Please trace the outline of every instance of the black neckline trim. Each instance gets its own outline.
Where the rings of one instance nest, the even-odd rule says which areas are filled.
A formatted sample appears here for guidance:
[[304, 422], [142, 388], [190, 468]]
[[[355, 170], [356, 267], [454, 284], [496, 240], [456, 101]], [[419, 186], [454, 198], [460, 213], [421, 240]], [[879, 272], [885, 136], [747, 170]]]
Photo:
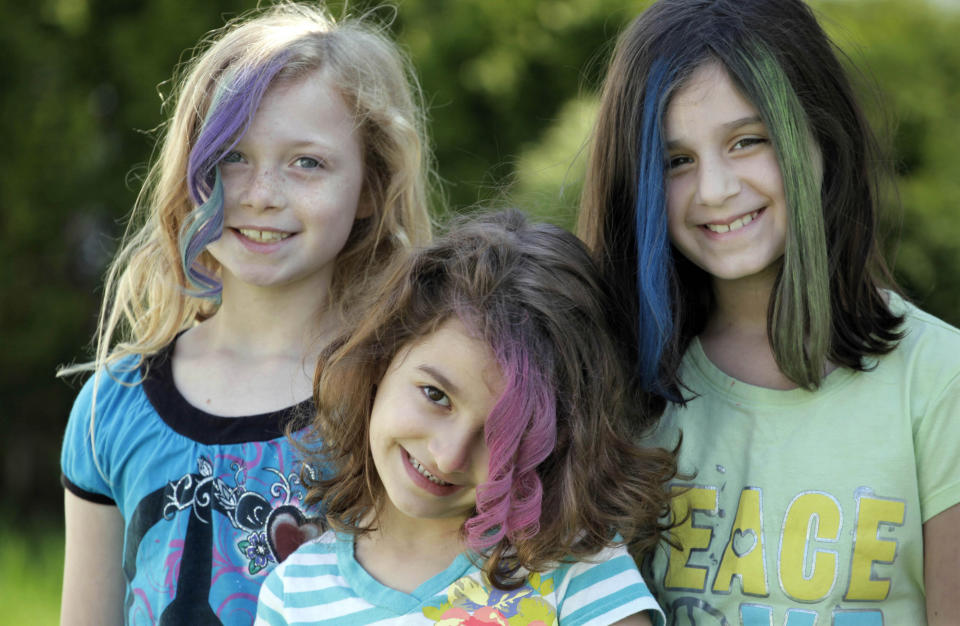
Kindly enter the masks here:
[[305, 400], [299, 404], [269, 413], [248, 416], [226, 417], [210, 414], [190, 404], [174, 385], [171, 357], [175, 340], [157, 354], [144, 358], [140, 371], [146, 396], [163, 421], [174, 431], [197, 442], [208, 445], [232, 444], [270, 440], [282, 436], [288, 423], [293, 422], [296, 429], [307, 426], [314, 412], [312, 399]]

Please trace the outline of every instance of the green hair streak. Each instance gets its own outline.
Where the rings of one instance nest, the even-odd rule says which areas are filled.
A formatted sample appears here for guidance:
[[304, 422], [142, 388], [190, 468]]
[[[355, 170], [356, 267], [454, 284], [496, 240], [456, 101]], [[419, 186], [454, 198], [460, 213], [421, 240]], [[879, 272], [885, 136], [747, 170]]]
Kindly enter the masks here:
[[822, 162], [802, 104], [779, 63], [765, 46], [753, 41], [741, 51], [739, 60], [753, 78], [745, 85], [748, 97], [755, 103], [770, 132], [780, 166], [788, 214], [787, 238], [780, 280], [772, 299], [770, 321], [771, 344], [780, 369], [790, 379], [807, 390], [817, 389], [823, 377], [831, 342], [831, 311], [827, 246], [821, 196]]

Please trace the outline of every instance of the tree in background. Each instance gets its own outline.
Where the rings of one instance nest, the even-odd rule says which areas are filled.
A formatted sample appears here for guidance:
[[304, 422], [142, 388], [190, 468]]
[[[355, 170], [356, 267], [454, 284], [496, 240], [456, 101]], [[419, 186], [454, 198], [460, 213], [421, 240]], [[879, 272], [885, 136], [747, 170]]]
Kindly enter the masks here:
[[[4, 441], [3, 516], [24, 515], [24, 511], [59, 516], [58, 453], [63, 427], [78, 384], [69, 386], [53, 378], [56, 365], [87, 358], [84, 348], [93, 333], [103, 272], [137, 191], [161, 117], [159, 94], [170, 93], [165, 83], [182, 53], [212, 26], [256, 4], [256, 0], [209, 0], [198, 4], [172, 0], [43, 0], [6, 7], [0, 33], [3, 148], [0, 155], [0, 429]], [[582, 149], [590, 132], [598, 87], [617, 32], [649, 2], [615, 0], [399, 0], [397, 12], [380, 8], [373, 13], [390, 26], [419, 69], [449, 211], [462, 211], [487, 201], [516, 204], [560, 225], [572, 225], [583, 169]], [[960, 60], [960, 12], [932, 4], [891, 0], [816, 0], [829, 30], [859, 65], [868, 68], [890, 106], [903, 213], [890, 224], [900, 236], [895, 265], [899, 277], [925, 310], [960, 326], [960, 221], [952, 218], [960, 190]], [[369, 10], [376, 2], [350, 0], [352, 13]], [[343, 0], [329, 2], [334, 15], [342, 11]]]

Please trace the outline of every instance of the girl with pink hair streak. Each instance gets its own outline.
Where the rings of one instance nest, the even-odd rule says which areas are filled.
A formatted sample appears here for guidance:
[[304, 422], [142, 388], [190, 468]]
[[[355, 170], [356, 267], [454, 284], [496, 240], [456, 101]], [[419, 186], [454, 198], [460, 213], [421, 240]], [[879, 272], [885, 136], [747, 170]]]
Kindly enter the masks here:
[[670, 511], [665, 484], [676, 472], [673, 452], [637, 446], [639, 398], [629, 396], [627, 351], [610, 330], [610, 295], [585, 247], [575, 236], [554, 226], [528, 224], [519, 212], [509, 210], [456, 224], [448, 234], [430, 247], [409, 253], [389, 270], [374, 296], [379, 305], [327, 349], [320, 361], [314, 389], [318, 413], [307, 441], [307, 459], [328, 469], [309, 491], [308, 501], [323, 502], [330, 531], [302, 546], [270, 575], [261, 590], [257, 623], [550, 624], [648, 624], [662, 615], [626, 548], [643, 555], [661, 539], [661, 517]]

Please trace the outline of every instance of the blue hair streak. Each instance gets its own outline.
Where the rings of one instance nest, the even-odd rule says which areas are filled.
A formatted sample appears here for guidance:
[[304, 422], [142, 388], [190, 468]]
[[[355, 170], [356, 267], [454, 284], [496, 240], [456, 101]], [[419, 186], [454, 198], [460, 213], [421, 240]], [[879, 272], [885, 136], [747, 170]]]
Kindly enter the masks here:
[[663, 59], [657, 59], [651, 66], [644, 96], [636, 182], [636, 226], [638, 313], [638, 366], [641, 383], [644, 389], [672, 398], [672, 394], [664, 387], [660, 378], [660, 364], [667, 344], [674, 332], [670, 278], [672, 263], [668, 229], [664, 182], [665, 178], [665, 143], [662, 133], [662, 121], [668, 95], [675, 73]]

